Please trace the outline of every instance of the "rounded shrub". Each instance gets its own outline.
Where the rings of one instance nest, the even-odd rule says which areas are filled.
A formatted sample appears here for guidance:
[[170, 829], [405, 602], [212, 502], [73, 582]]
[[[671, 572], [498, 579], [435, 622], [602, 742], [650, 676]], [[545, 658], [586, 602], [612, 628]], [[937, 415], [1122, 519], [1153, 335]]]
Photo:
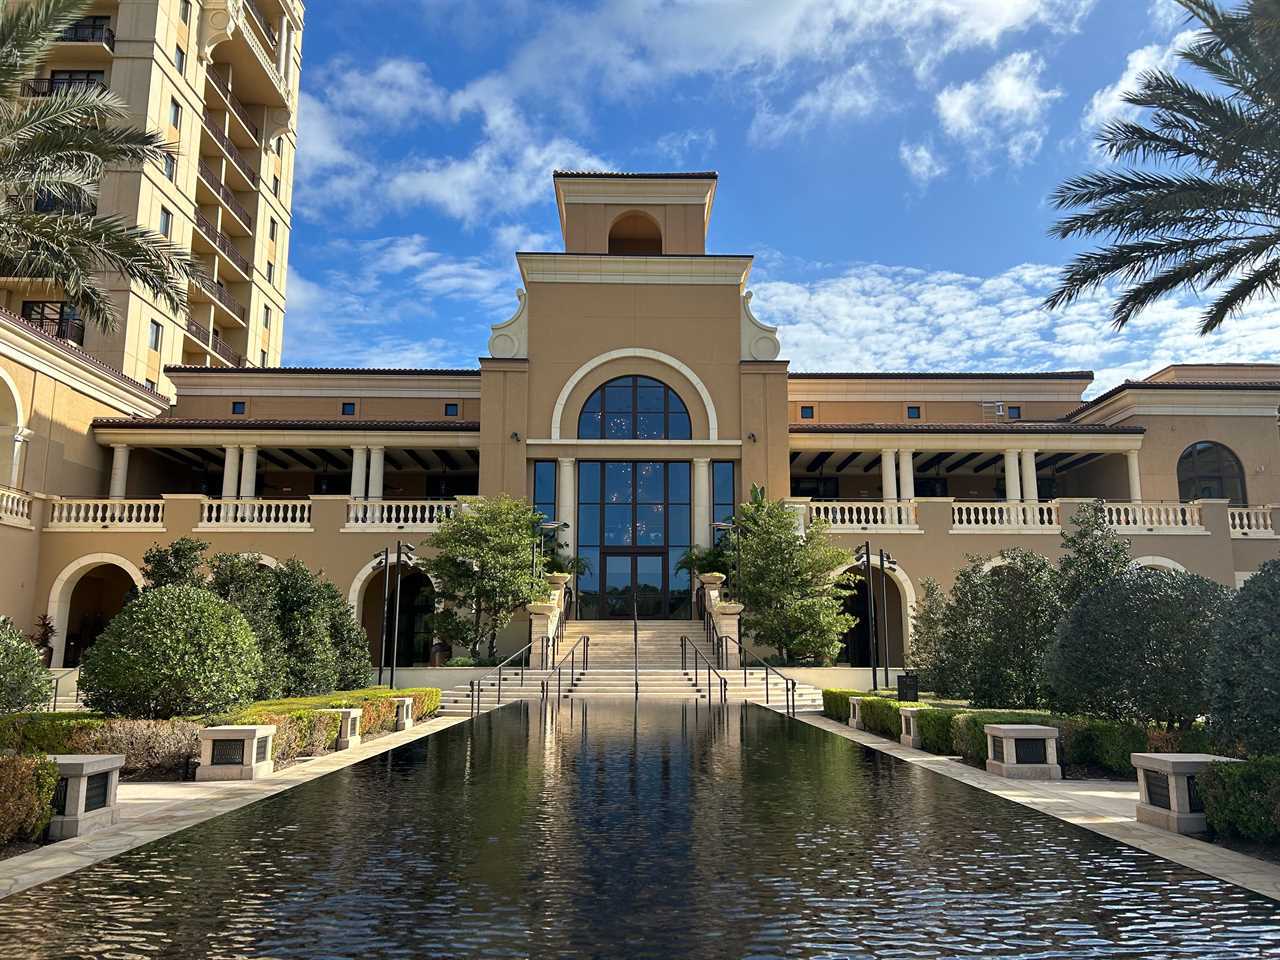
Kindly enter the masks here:
[[170, 586], [147, 591], [131, 601], [87, 651], [80, 675], [80, 687], [90, 708], [108, 715], [144, 719], [199, 715], [224, 711], [252, 699], [262, 667], [257, 642], [244, 617], [235, 608], [208, 591], [193, 586]]
[[48, 704], [52, 685], [50, 676], [36, 647], [8, 618], [0, 617], [0, 714], [19, 712]]
[[1229, 752], [1243, 751], [1252, 755], [1267, 754], [1280, 755], [1280, 561], [1267, 561], [1242, 586], [1227, 604], [1215, 631], [1212, 657], [1208, 661], [1211, 710], [1210, 725], [1215, 742]]

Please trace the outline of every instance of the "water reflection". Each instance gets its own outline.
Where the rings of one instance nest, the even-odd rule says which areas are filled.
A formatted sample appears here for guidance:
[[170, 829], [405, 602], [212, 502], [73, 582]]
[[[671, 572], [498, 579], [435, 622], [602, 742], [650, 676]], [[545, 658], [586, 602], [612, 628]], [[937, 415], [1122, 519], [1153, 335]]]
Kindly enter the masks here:
[[509, 707], [0, 903], [0, 957], [607, 957], [611, 958], [838, 957], [1260, 957], [1280, 954], [1280, 908], [1270, 901], [1018, 807], [759, 708], [709, 709], [699, 702], [636, 705], [628, 702], [566, 703], [560, 710]]

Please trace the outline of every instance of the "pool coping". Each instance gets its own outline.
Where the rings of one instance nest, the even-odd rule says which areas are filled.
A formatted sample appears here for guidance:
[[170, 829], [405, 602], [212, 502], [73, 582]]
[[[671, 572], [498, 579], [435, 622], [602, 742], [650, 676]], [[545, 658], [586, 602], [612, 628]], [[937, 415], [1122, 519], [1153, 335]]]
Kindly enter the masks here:
[[136, 786], [137, 799], [122, 799], [121, 822], [89, 835], [56, 842], [0, 862], [0, 903], [6, 898], [130, 850], [392, 750], [470, 720], [468, 716], [436, 716], [404, 731], [389, 733], [364, 742], [357, 747], [287, 767], [270, 777], [255, 781], [182, 782], [134, 784], [121, 782], [121, 794]]
[[[1105, 781], [1066, 780], [1053, 782], [1017, 781], [995, 776], [956, 760], [908, 747], [817, 714], [797, 714], [796, 719], [908, 763], [918, 766], [1074, 825], [1280, 902], [1280, 866], [1219, 846], [1138, 823], [1133, 813], [1117, 816], [1115, 801], [1107, 802], [1089, 794]], [[1135, 803], [1138, 791], [1136, 782], [1132, 791]]]

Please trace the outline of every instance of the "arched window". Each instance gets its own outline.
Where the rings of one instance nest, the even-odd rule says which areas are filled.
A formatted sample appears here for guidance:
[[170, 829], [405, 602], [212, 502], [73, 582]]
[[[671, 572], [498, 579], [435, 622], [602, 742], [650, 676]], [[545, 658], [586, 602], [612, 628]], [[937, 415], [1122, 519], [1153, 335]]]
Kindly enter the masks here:
[[610, 380], [594, 392], [585, 403], [579, 418], [578, 435], [579, 439], [643, 439], [652, 440], [669, 439], [684, 440], [691, 439], [691, 421], [686, 407], [676, 392], [658, 380], [642, 376], [627, 376]]
[[649, 215], [639, 212], [631, 212], [621, 216], [611, 227], [608, 240], [608, 253], [614, 255], [633, 255], [638, 256], [661, 255], [663, 251], [661, 230], [657, 222]]
[[1180, 499], [1184, 502], [1199, 499], [1226, 499], [1237, 505], [1247, 504], [1243, 469], [1238, 458], [1229, 448], [1216, 442], [1202, 441], [1193, 444], [1184, 450], [1178, 461], [1177, 472]]

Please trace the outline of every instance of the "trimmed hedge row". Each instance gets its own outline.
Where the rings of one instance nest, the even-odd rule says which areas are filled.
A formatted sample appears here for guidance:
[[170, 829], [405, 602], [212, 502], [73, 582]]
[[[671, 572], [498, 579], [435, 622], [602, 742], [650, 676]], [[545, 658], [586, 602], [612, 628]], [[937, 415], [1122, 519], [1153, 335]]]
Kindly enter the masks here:
[[1272, 845], [1280, 844], [1280, 757], [1261, 757], [1237, 763], [1212, 764], [1196, 779], [1210, 829], [1216, 835]]
[[14, 840], [33, 839], [39, 835], [52, 817], [52, 799], [58, 779], [57, 765], [40, 757], [12, 756], [0, 756], [0, 846]]
[[824, 709], [824, 715], [845, 724], [849, 722], [851, 710], [850, 696], [865, 696], [863, 692], [854, 690], [840, 689], [823, 689], [822, 694]]

